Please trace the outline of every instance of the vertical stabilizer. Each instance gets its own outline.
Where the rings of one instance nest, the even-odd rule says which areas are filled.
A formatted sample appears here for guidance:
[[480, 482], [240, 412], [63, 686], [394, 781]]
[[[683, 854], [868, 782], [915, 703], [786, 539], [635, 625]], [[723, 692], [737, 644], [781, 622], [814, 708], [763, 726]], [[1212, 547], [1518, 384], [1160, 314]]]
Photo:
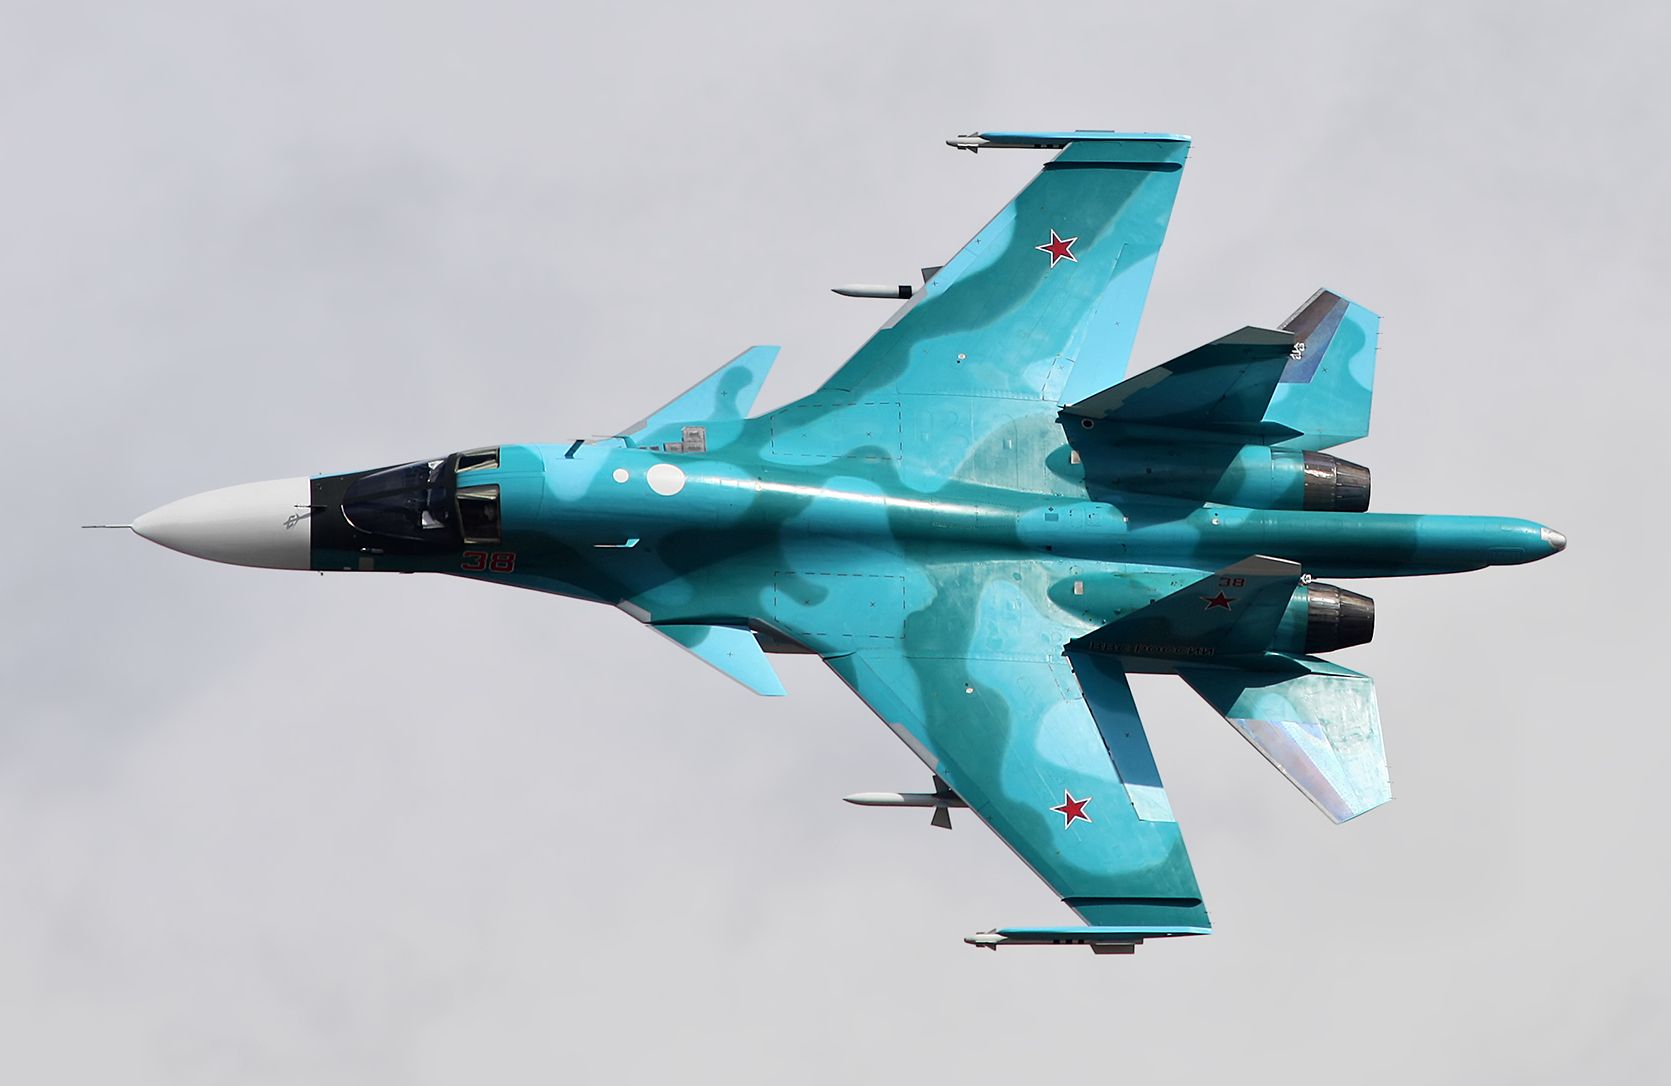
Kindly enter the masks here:
[[1278, 383], [1264, 417], [1265, 421], [1298, 431], [1299, 436], [1279, 442], [1282, 447], [1316, 451], [1361, 438], [1369, 433], [1370, 417], [1380, 318], [1374, 313], [1327, 290], [1320, 290], [1282, 326], [1297, 336], [1293, 355]]
[[1391, 790], [1373, 681], [1370, 677], [1316, 658], [1271, 656], [1267, 666], [1281, 660], [1286, 666], [1282, 670], [1186, 669], [1179, 674], [1281, 772], [1338, 824], [1391, 800]]

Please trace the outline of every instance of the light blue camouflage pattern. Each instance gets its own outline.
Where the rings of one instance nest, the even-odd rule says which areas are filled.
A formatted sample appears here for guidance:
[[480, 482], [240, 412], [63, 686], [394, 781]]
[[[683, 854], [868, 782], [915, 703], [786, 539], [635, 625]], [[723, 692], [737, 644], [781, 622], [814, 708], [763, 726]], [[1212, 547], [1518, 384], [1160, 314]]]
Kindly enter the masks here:
[[[1312, 580], [1451, 572], [1538, 560], [1564, 547], [1564, 537], [1528, 520], [1367, 513], [1368, 471], [1318, 451], [1367, 432], [1378, 317], [1333, 293], [1319, 292], [1279, 329], [1250, 328], [1121, 381], [1190, 144], [1184, 136], [1101, 133], [979, 133], [950, 142], [962, 147], [1045, 146], [1060, 153], [816, 392], [778, 409], [746, 418], [777, 348], [753, 348], [618, 437], [549, 445], [508, 445], [430, 462], [427, 488], [409, 500], [415, 543], [365, 529], [376, 510], [354, 491], [367, 472], [313, 479], [312, 568], [441, 572], [615, 605], [760, 694], [782, 694], [767, 652], [814, 652], [1089, 926], [1003, 928], [976, 943], [1081, 943], [1118, 951], [1151, 937], [1209, 932], [1207, 909], [1126, 679], [1130, 672], [1178, 673], [1333, 819], [1351, 818], [1390, 798], [1372, 681], [1315, 655], [1369, 639], [1370, 600]], [[431, 520], [463, 541], [425, 549]]]

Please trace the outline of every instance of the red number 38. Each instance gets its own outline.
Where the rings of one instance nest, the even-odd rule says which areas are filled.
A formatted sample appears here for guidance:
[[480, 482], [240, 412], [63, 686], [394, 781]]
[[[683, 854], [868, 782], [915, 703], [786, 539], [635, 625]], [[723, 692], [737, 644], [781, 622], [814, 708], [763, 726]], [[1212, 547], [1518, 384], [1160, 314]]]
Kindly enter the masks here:
[[515, 571], [516, 557], [515, 552], [497, 552], [465, 551], [460, 568], [464, 571], [475, 572], [511, 573]]

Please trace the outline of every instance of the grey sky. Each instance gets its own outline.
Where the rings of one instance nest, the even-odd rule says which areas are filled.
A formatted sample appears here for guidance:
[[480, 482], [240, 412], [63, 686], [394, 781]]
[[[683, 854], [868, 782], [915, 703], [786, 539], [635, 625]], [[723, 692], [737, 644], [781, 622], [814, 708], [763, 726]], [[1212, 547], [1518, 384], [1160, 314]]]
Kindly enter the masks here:
[[[0, 1], [0, 416], [15, 492], [0, 581], [0, 1081], [38, 1083], [452, 1083], [466, 1081], [1075, 1081], [1643, 1082], [1655, 1077], [1671, 1015], [1666, 986], [1664, 599], [1654, 564], [1663, 548], [1668, 260], [1665, 17], [1659, 5], [1141, 4], [706, 5], [80, 4]], [[977, 126], [1183, 130], [1197, 138], [1136, 351], [1145, 367], [1243, 324], [1278, 320], [1324, 285], [1384, 314], [1374, 436], [1343, 451], [1375, 469], [1377, 509], [1524, 515], [1567, 532], [1571, 549], [1549, 562], [1452, 578], [1356, 583], [1380, 602], [1377, 640], [1342, 660], [1377, 676], [1397, 803], [1335, 828], [1180, 683], [1150, 680], [1137, 689], [1218, 933], [1113, 961], [1080, 951], [977, 953], [960, 936], [996, 924], [1067, 921], [1047, 890], [971, 817], [946, 835], [915, 813], [851, 809], [843, 793], [924, 786], [921, 765], [813, 659], [782, 659], [789, 700], [755, 699], [613, 611], [436, 578], [307, 575], [217, 567], [77, 523], [128, 518], [176, 497], [233, 482], [380, 464], [496, 440], [565, 440], [631, 422], [749, 343], [783, 344], [766, 407], [812, 389], [890, 310], [827, 293], [839, 281], [898, 281], [952, 253], [1039, 165], [1034, 153], [954, 154], [939, 141]]]

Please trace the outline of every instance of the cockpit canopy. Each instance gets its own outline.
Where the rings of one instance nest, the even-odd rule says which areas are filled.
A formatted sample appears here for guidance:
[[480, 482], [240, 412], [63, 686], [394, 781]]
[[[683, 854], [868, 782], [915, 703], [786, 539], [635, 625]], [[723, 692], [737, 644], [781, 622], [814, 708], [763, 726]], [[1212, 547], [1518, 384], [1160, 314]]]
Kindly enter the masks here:
[[499, 467], [499, 447], [460, 452], [444, 458], [421, 461], [367, 473], [349, 485], [342, 501], [343, 516], [354, 529], [384, 540], [424, 544], [440, 549], [470, 544], [492, 544], [501, 541], [498, 484], [460, 485], [459, 476]]

